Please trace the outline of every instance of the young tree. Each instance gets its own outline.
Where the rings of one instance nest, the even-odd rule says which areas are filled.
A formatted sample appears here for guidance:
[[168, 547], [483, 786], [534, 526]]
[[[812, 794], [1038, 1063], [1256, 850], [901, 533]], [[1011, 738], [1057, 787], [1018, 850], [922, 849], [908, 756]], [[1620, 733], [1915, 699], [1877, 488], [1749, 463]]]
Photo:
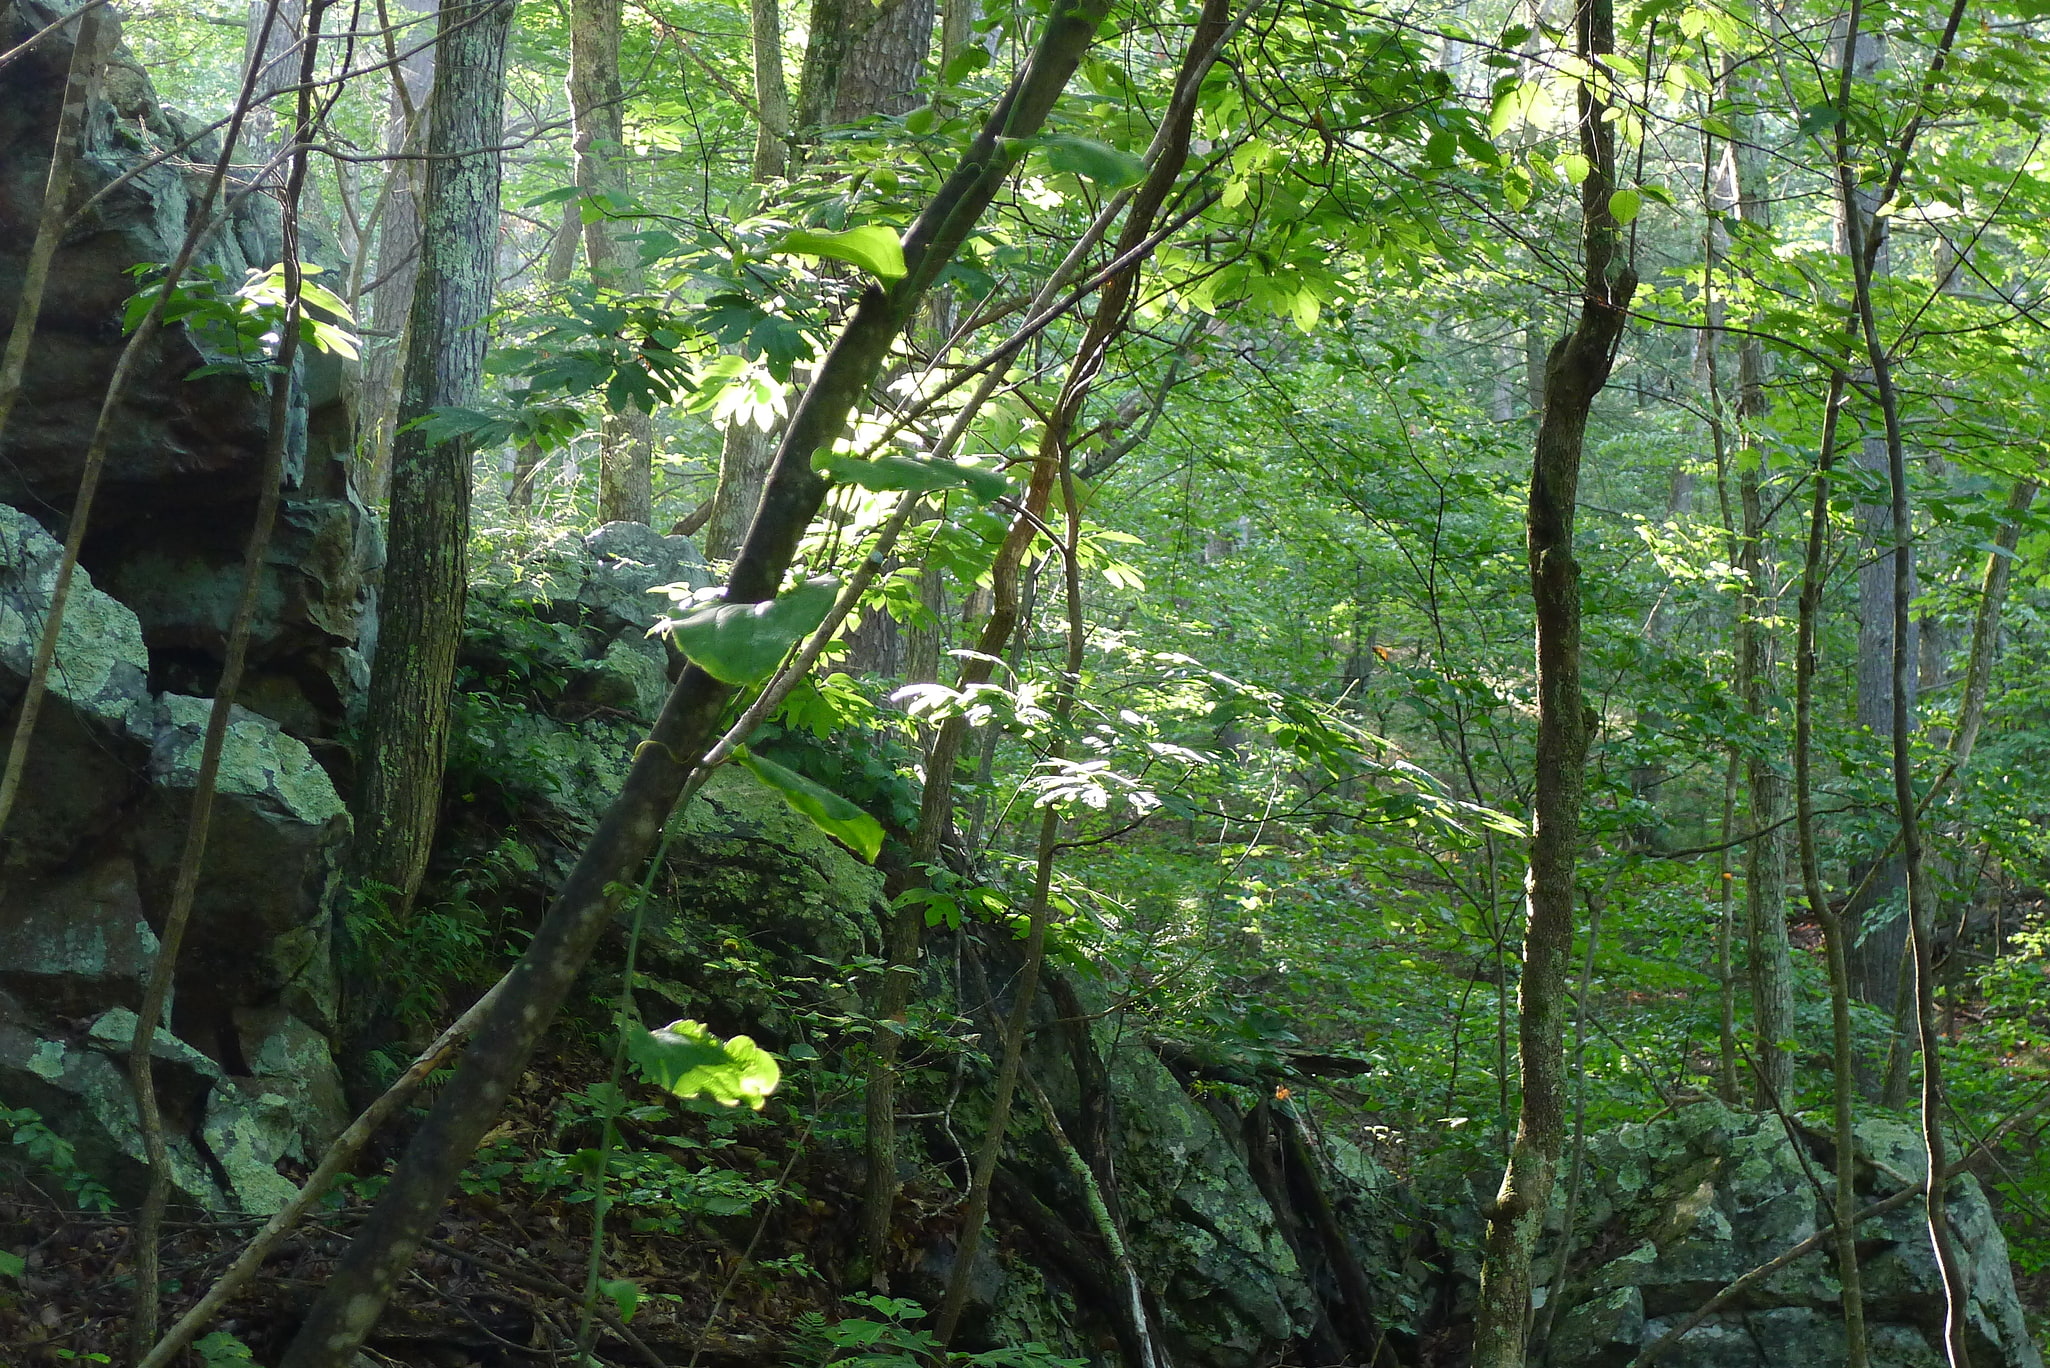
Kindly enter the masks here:
[[1518, 999], [1518, 1060], [1522, 1092], [1515, 1138], [1498, 1194], [1489, 1205], [1473, 1359], [1475, 1368], [1522, 1368], [1531, 1300], [1531, 1258], [1549, 1208], [1565, 1134], [1564, 1027], [1576, 897], [1575, 879], [1586, 753], [1597, 720], [1586, 705], [1581, 688], [1581, 601], [1573, 541], [1577, 492], [1589, 413], [1609, 374], [1636, 286], [1635, 272], [1621, 256], [1621, 234], [1610, 200], [1618, 188], [1612, 110], [1618, 102], [1604, 58], [1614, 50], [1613, 0], [1576, 0], [1576, 49], [1591, 73], [1581, 81], [1577, 104], [1580, 151], [1588, 168], [1581, 190], [1583, 276], [1579, 320], [1549, 353], [1527, 506], [1527, 555], [1535, 618], [1538, 719], [1534, 816], [1525, 891], [1527, 911]]

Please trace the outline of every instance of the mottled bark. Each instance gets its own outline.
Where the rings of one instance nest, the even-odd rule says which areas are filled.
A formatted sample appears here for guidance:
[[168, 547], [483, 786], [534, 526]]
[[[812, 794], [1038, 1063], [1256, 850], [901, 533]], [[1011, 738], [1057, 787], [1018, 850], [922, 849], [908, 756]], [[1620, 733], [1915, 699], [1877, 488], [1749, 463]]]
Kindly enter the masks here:
[[[567, 997], [602, 933], [613, 922], [622, 893], [643, 867], [691, 771], [691, 758], [702, 754], [735, 691], [692, 665], [678, 679], [620, 789], [510, 975], [503, 995], [477, 1027], [476, 1037], [308, 1316], [279, 1368], [345, 1368], [376, 1321], [455, 1182]], [[780, 445], [758, 516], [729, 577], [728, 598], [737, 604], [773, 599], [804, 532], [823, 504], [829, 484], [811, 468], [812, 455], [839, 435], [924, 295], [1012, 173], [1025, 141], [1036, 134], [1103, 21], [1109, 0], [1090, 0], [1052, 15], [1031, 57], [903, 242], [908, 274], [887, 290], [871, 285], [806, 391]]]
[[482, 390], [487, 320], [496, 280], [505, 60], [513, 3], [505, 0], [483, 7], [447, 0], [430, 107], [423, 244], [411, 316], [392, 464], [391, 503], [379, 644], [372, 668], [365, 739], [354, 801], [353, 875], [360, 884], [379, 884], [394, 911], [409, 905], [423, 876], [435, 829], [447, 739], [449, 696], [465, 610], [472, 445], [463, 437], [435, 443], [413, 422], [441, 407], [475, 407]]
[[736, 555], [754, 517], [777, 445], [777, 433], [760, 429], [751, 422], [736, 418], [723, 432], [719, 476], [703, 538], [704, 555], [714, 560], [727, 560]]
[[[1544, 402], [1535, 447], [1527, 511], [1527, 554], [1535, 618], [1538, 723], [1533, 830], [1525, 891], [1527, 911], [1518, 999], [1518, 1058], [1522, 1094], [1514, 1141], [1498, 1193], [1485, 1210], [1487, 1225], [1475, 1333], [1473, 1368], [1522, 1368], [1532, 1296], [1531, 1257], [1549, 1209], [1565, 1134], [1564, 1023], [1574, 926], [1575, 880], [1586, 755], [1594, 722], [1582, 695], [1579, 570], [1573, 548], [1575, 506], [1587, 422], [1594, 398], [1607, 381], [1637, 279], [1618, 258], [1622, 237], [1607, 202], [1617, 184], [1613, 125], [1597, 92], [1583, 85], [1577, 103], [1579, 143], [1590, 169], [1582, 185], [1584, 279], [1577, 325], [1550, 352], [1544, 372]], [[1582, 58], [1596, 65], [1614, 48], [1612, 0], [1578, 0], [1575, 25]]]

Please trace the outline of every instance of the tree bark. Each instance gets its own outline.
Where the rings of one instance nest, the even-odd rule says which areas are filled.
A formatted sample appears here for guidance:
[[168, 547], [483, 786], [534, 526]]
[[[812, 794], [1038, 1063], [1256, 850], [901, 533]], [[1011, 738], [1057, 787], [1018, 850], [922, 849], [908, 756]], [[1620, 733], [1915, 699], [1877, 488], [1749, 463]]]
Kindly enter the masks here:
[[[1582, 185], [1584, 279], [1580, 313], [1574, 329], [1553, 347], [1545, 365], [1543, 407], [1535, 448], [1527, 512], [1527, 552], [1535, 619], [1538, 714], [1534, 822], [1526, 884], [1527, 914], [1518, 1005], [1518, 1049], [1522, 1096], [1514, 1142], [1498, 1194], [1488, 1207], [1473, 1361], [1475, 1368], [1522, 1368], [1532, 1295], [1531, 1260], [1550, 1202], [1565, 1134], [1564, 1022], [1574, 925], [1575, 879], [1585, 759], [1595, 719], [1587, 711], [1581, 688], [1579, 568], [1573, 555], [1574, 513], [1586, 428], [1593, 400], [1606, 383], [1636, 284], [1635, 272], [1618, 260], [1621, 236], [1608, 201], [1617, 184], [1614, 133], [1605, 101], [1585, 84], [1578, 95], [1579, 140], [1590, 169]], [[1578, 0], [1575, 25], [1580, 56], [1597, 68], [1614, 46], [1613, 0]]]
[[353, 807], [352, 870], [359, 885], [381, 884], [395, 912], [410, 904], [424, 874], [436, 825], [447, 740], [449, 701], [466, 597], [472, 446], [466, 438], [433, 443], [413, 422], [444, 406], [474, 407], [481, 392], [489, 313], [496, 281], [505, 63], [513, 0], [496, 0], [486, 8], [445, 0], [436, 79], [430, 101], [424, 228], [419, 281], [413, 297], [392, 467], [391, 507], [379, 646], [372, 667], [365, 741]]
[[[597, 200], [602, 210], [583, 225], [583, 243], [593, 285], [602, 291], [632, 293], [640, 287], [640, 274], [613, 242], [611, 211], [625, 196], [623, 133], [624, 92], [620, 74], [622, 30], [622, 0], [574, 0], [571, 9], [569, 94], [574, 131], [573, 150], [576, 183], [586, 196]], [[631, 407], [621, 412], [608, 412], [601, 421], [599, 448], [599, 521], [648, 523], [652, 522], [652, 426], [649, 414]]]
[[[375, 273], [369, 280], [369, 332], [363, 352], [356, 485], [365, 498], [379, 502], [387, 496], [401, 382], [415, 287], [419, 276], [426, 163], [417, 156], [428, 138], [427, 105], [433, 81], [435, 45], [422, 43], [424, 25], [415, 25], [390, 38], [386, 56], [399, 58], [392, 72], [385, 140], [385, 153], [400, 159], [389, 162], [379, 210]], [[400, 9], [418, 14], [429, 11], [431, 0], [397, 0]]]
[[1823, 929], [1831, 995], [1834, 1126], [1836, 1168], [1832, 1202], [1835, 1247], [1846, 1336], [1845, 1368], [1868, 1368], [1869, 1352], [1863, 1305], [1862, 1276], [1856, 1244], [1855, 1134], [1856, 1060], [1850, 1010], [1852, 994], [1845, 924], [1828, 899], [1821, 877], [1812, 804], [1812, 729], [1814, 680], [1818, 666], [1817, 642], [1824, 582], [1830, 488], [1839, 414], [1847, 383], [1841, 367], [1832, 371], [1814, 480], [1797, 629], [1795, 746], [1794, 757], [1797, 828], [1803, 886], [1811, 911]]
[[[617, 909], [620, 892], [644, 865], [699, 755], [703, 753], [734, 690], [692, 665], [677, 679], [647, 741], [638, 748], [624, 783], [515, 967], [501, 998], [478, 1026], [475, 1039], [281, 1362], [280, 1368], [344, 1368], [377, 1320], [460, 1172], [491, 1125]], [[1034, 51], [952, 173], [904, 238], [907, 274], [888, 290], [871, 286], [808, 388], [783, 438], [757, 517], [728, 582], [728, 598], [737, 604], [773, 599], [798, 545], [830, 487], [811, 467], [812, 454], [838, 437], [919, 302], [1012, 173], [1025, 141], [1036, 134], [1103, 22], [1109, 0], [1090, 0], [1051, 16]]]
[[751, 168], [752, 179], [759, 185], [786, 176], [789, 166], [791, 129], [790, 99], [783, 64], [783, 38], [778, 0], [750, 0], [750, 35], [755, 99], [760, 114]]

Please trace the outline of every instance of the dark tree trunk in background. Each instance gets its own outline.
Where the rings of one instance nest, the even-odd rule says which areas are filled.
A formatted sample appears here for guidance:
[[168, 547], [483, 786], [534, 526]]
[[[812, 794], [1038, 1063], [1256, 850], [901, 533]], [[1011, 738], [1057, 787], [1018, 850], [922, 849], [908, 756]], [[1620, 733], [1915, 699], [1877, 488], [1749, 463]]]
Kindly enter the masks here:
[[[1516, 1135], [1498, 1194], [1490, 1204], [1475, 1335], [1473, 1368], [1522, 1368], [1532, 1295], [1531, 1258], [1550, 1205], [1566, 1129], [1564, 1027], [1574, 923], [1575, 877], [1585, 759], [1594, 722], [1583, 699], [1580, 664], [1581, 602], [1573, 544], [1575, 503], [1588, 418], [1594, 398], [1605, 385], [1635, 287], [1635, 273], [1616, 259], [1621, 237], [1607, 203], [1616, 183], [1614, 134], [1602, 101], [1583, 86], [1578, 102], [1579, 140], [1591, 170], [1582, 184], [1584, 279], [1580, 316], [1572, 332], [1555, 344], [1545, 364], [1543, 408], [1535, 448], [1527, 516], [1527, 553], [1535, 614], [1538, 710], [1534, 824], [1526, 884], [1527, 912], [1518, 1007], [1518, 1046], [1522, 1095]], [[1596, 64], [1614, 48], [1612, 0], [1579, 0], [1576, 15], [1580, 54]]]
[[461, 0], [447, 0], [431, 101], [421, 269], [412, 307], [392, 466], [391, 505], [379, 646], [372, 666], [366, 734], [355, 797], [352, 866], [357, 881], [381, 884], [395, 909], [407, 905], [418, 889], [434, 835], [447, 737], [449, 695], [464, 616], [472, 450], [468, 440], [432, 442], [411, 422], [443, 406], [474, 406], [479, 400], [497, 264], [505, 57], [514, 4], [507, 0], [480, 9]]

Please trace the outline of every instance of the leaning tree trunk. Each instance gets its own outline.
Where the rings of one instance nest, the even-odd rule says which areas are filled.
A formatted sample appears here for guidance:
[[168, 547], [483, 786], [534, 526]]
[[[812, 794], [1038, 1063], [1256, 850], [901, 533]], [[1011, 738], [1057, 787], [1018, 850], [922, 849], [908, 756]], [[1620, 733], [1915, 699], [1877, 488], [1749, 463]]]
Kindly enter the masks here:
[[382, 599], [385, 609], [370, 684], [366, 734], [355, 797], [352, 869], [358, 883], [380, 885], [396, 911], [411, 902], [424, 872], [436, 824], [448, 730], [449, 697], [463, 622], [467, 575], [472, 447], [467, 439], [432, 441], [414, 422], [441, 407], [475, 407], [481, 392], [486, 333], [496, 274], [506, 48], [514, 3], [500, 0], [483, 7], [445, 0], [436, 78], [430, 102], [422, 257], [408, 328], [408, 346], [393, 454], [388, 547]]
[[[1538, 709], [1534, 823], [1526, 885], [1527, 913], [1518, 1008], [1518, 1045], [1522, 1095], [1516, 1135], [1497, 1197], [1489, 1204], [1473, 1358], [1474, 1368], [1522, 1368], [1531, 1297], [1531, 1259], [1550, 1204], [1565, 1133], [1564, 1034], [1584, 765], [1594, 720], [1585, 709], [1580, 676], [1581, 604], [1573, 543], [1576, 494], [1591, 403], [1607, 381], [1637, 279], [1618, 257], [1621, 236], [1608, 202], [1616, 184], [1614, 134], [1606, 100], [1585, 84], [1578, 97], [1579, 139], [1590, 170], [1582, 184], [1584, 282], [1581, 308], [1575, 329], [1553, 347], [1545, 365], [1543, 407], [1535, 448], [1527, 513], [1527, 554], [1535, 614]], [[1595, 67], [1614, 48], [1613, 0], [1578, 0], [1576, 26], [1581, 58]]]
[[[735, 691], [693, 664], [677, 681], [609, 808], [512, 972], [462, 1060], [291, 1345], [279, 1368], [344, 1368], [377, 1320], [461, 1171], [492, 1124], [642, 866]], [[923, 297], [1002, 187], [1096, 36], [1110, 0], [1086, 0], [1052, 15], [1034, 52], [947, 180], [909, 230], [902, 245], [908, 273], [888, 290], [871, 285], [819, 369], [787, 427], [755, 520], [728, 582], [728, 601], [751, 604], [774, 599], [805, 530], [822, 506], [830, 485], [811, 468], [812, 455], [838, 437]]]

